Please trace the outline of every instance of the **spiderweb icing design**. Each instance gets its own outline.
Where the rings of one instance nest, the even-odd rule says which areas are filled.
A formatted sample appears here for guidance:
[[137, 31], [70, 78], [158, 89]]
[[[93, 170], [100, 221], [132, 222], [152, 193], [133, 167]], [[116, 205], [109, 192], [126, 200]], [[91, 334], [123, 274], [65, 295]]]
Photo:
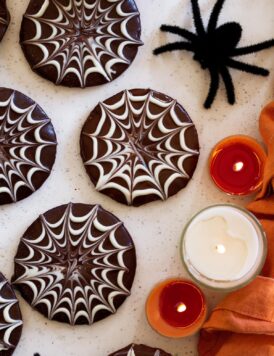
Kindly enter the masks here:
[[133, 243], [127, 231], [119, 220], [99, 206], [92, 206], [81, 204], [71, 204], [53, 209], [41, 216], [29, 229], [21, 240], [15, 260], [15, 270], [14, 283], [33, 307], [37, 309], [49, 318], [73, 324], [90, 324], [115, 312], [129, 294], [135, 271], [135, 251]]
[[[133, 344], [127, 353], [127, 356], [136, 356], [134, 349], [134, 345]], [[154, 356], [160, 356], [160, 351], [158, 350], [153, 351], [155, 350], [151, 351], [151, 355]]]
[[[33, 69], [42, 73], [41, 68], [47, 69], [54, 68], [55, 72], [51, 79], [57, 84], [82, 87], [100, 84], [111, 81], [129, 66], [136, 54], [138, 46], [142, 44], [140, 40], [140, 26], [139, 13], [134, 1], [116, 0], [42, 0], [39, 8], [35, 7], [35, 12], [31, 11], [34, 1], [30, 2], [29, 10], [25, 13], [21, 34], [22, 44], [28, 58], [33, 61], [32, 55], [28, 51], [27, 47], [34, 46], [40, 50], [40, 58], [33, 63]], [[29, 30], [32, 25], [34, 31]], [[28, 36], [22, 36], [25, 32]], [[123, 70], [119, 67], [123, 66]]]
[[[40, 187], [49, 174], [55, 158], [56, 144], [56, 137], [52, 126], [50, 120], [36, 103], [19, 92], [4, 88], [0, 88], [0, 204], [15, 202], [29, 195]], [[52, 155], [51, 159], [47, 157]]]
[[111, 354], [111, 355], [108, 356], [145, 356], [143, 355], [150, 356], [171, 356], [171, 355], [160, 349], [153, 348], [142, 344], [141, 345], [131, 344], [124, 348]]
[[[199, 150], [196, 131], [193, 124], [181, 106], [174, 100], [160, 93], [150, 90], [126, 90], [98, 105], [91, 114], [83, 128], [81, 142], [81, 151], [85, 166], [98, 191], [102, 191], [120, 201], [130, 205], [139, 205], [150, 200], [160, 199], [165, 200], [187, 184], [196, 166]], [[194, 141], [192, 149], [189, 145], [190, 140]], [[190, 166], [186, 164], [187, 160], [192, 162]]]
[[9, 21], [9, 16], [6, 5], [6, 1], [4, 0], [0, 0], [0, 24], [7, 25]]
[[10, 285], [0, 272], [0, 354], [7, 355], [11, 355], [17, 344], [19, 340], [21, 335], [22, 323], [21, 315], [18, 304], [18, 301]]
[[8, 23], [7, 19], [1, 16], [1, 13], [0, 16], [0, 24], [7, 25]]
[[4, 0], [0, 0], [0, 41], [1, 41], [8, 27], [10, 20], [10, 15], [6, 5], [6, 1]]

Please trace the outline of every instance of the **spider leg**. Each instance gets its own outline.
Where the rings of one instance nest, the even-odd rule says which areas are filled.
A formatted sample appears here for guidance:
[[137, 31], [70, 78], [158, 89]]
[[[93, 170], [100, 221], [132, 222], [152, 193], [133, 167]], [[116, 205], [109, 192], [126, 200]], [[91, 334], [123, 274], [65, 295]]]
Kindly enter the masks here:
[[232, 78], [230, 74], [228, 69], [226, 67], [222, 67], [224, 68], [221, 68], [220, 72], [225, 86], [227, 97], [229, 104], [233, 105], [235, 102], [235, 92], [233, 83]]
[[204, 104], [205, 109], [209, 109], [211, 106], [214, 100], [218, 90], [219, 86], [219, 75], [217, 70], [212, 68], [209, 68], [210, 75], [211, 79], [210, 87], [209, 90], [208, 95]]
[[161, 31], [165, 32], [169, 32], [183, 37], [190, 41], [191, 41], [195, 40], [197, 36], [193, 33], [185, 29], [183, 29], [177, 26], [162, 25], [160, 28]]
[[204, 35], [205, 33], [205, 29], [202, 20], [199, 6], [198, 1], [199, 0], [191, 0], [193, 14], [194, 20], [194, 22], [196, 29], [198, 35]]
[[238, 56], [252, 53], [261, 51], [262, 50], [270, 48], [273, 46], [274, 46], [274, 39], [270, 39], [272, 40], [265, 41], [257, 44], [239, 48], [235, 48], [232, 53], [231, 56]]
[[191, 43], [185, 42], [175, 42], [157, 48], [153, 50], [154, 55], [158, 55], [165, 52], [170, 52], [176, 50], [182, 50], [193, 51], [193, 47]]
[[269, 72], [269, 71], [263, 68], [245, 63], [238, 61], [235, 60], [230, 58], [230, 59], [227, 60], [226, 65], [229, 67], [240, 70], [257, 75], [264, 76], [268, 76]]
[[226, 0], [217, 0], [213, 9], [211, 13], [208, 25], [208, 32], [213, 31], [216, 29], [218, 18], [222, 9], [223, 5], [225, 1]]

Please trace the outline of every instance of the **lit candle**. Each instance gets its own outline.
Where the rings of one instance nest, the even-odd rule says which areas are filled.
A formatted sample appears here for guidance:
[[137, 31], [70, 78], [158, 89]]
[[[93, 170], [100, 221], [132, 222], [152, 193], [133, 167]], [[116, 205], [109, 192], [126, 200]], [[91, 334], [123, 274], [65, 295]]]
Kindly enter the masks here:
[[199, 282], [209, 287], [231, 290], [239, 288], [250, 282], [261, 270], [265, 260], [266, 252], [266, 239], [265, 234], [258, 220], [250, 213], [246, 210], [232, 205], [214, 205], [203, 210], [193, 217], [184, 230], [182, 238], [181, 249], [184, 263], [192, 277]]
[[217, 144], [212, 151], [209, 161], [210, 171], [210, 175], [217, 186], [226, 193], [236, 195], [248, 195], [258, 190], [262, 184], [264, 164], [265, 163], [266, 155], [261, 146], [253, 139], [247, 136], [241, 135], [236, 136], [231, 136], [226, 138]]
[[207, 308], [206, 307], [205, 297], [202, 292], [196, 285], [189, 281], [178, 279], [170, 279], [156, 285], [148, 297], [146, 307], [146, 313], [148, 321], [152, 327], [152, 328], [162, 335], [172, 338], [182, 338], [193, 334], [199, 330], [205, 321]]

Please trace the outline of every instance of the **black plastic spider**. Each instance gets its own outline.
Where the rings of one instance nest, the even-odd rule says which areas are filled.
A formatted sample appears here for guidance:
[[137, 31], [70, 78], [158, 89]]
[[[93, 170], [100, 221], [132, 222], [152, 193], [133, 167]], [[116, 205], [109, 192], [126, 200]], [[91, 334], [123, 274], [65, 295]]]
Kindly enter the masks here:
[[269, 71], [263, 68], [238, 61], [232, 58], [238, 56], [260, 51], [274, 46], [274, 39], [246, 47], [236, 48], [241, 38], [242, 30], [240, 24], [233, 22], [225, 23], [217, 28], [217, 22], [225, 0], [217, 0], [210, 16], [207, 31], [203, 24], [198, 3], [198, 0], [191, 0], [194, 22], [196, 30], [196, 34], [176, 26], [162, 25], [160, 29], [165, 32], [169, 32], [180, 36], [188, 41], [180, 41], [165, 45], [154, 50], [155, 55], [174, 50], [185, 50], [194, 52], [193, 59], [199, 62], [203, 69], [208, 69], [211, 77], [211, 81], [208, 95], [204, 105], [205, 108], [210, 108], [218, 91], [220, 78], [221, 77], [224, 83], [226, 90], [228, 102], [231, 104], [235, 104], [235, 96], [234, 87], [228, 67], [233, 68], [257, 75], [264, 76], [268, 75]]

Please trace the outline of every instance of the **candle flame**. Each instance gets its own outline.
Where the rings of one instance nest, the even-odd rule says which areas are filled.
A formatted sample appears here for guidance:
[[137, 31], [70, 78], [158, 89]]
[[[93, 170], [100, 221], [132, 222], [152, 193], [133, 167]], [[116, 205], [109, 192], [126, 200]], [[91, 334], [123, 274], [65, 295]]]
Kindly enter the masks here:
[[187, 308], [185, 304], [184, 303], [180, 303], [177, 307], [177, 312], [181, 313], [186, 311]]
[[244, 166], [244, 163], [240, 161], [238, 162], [236, 162], [233, 166], [233, 170], [234, 172], [238, 172], [242, 170]]
[[226, 249], [224, 245], [220, 244], [219, 243], [216, 247], [217, 252], [220, 254], [224, 254], [226, 251]]

